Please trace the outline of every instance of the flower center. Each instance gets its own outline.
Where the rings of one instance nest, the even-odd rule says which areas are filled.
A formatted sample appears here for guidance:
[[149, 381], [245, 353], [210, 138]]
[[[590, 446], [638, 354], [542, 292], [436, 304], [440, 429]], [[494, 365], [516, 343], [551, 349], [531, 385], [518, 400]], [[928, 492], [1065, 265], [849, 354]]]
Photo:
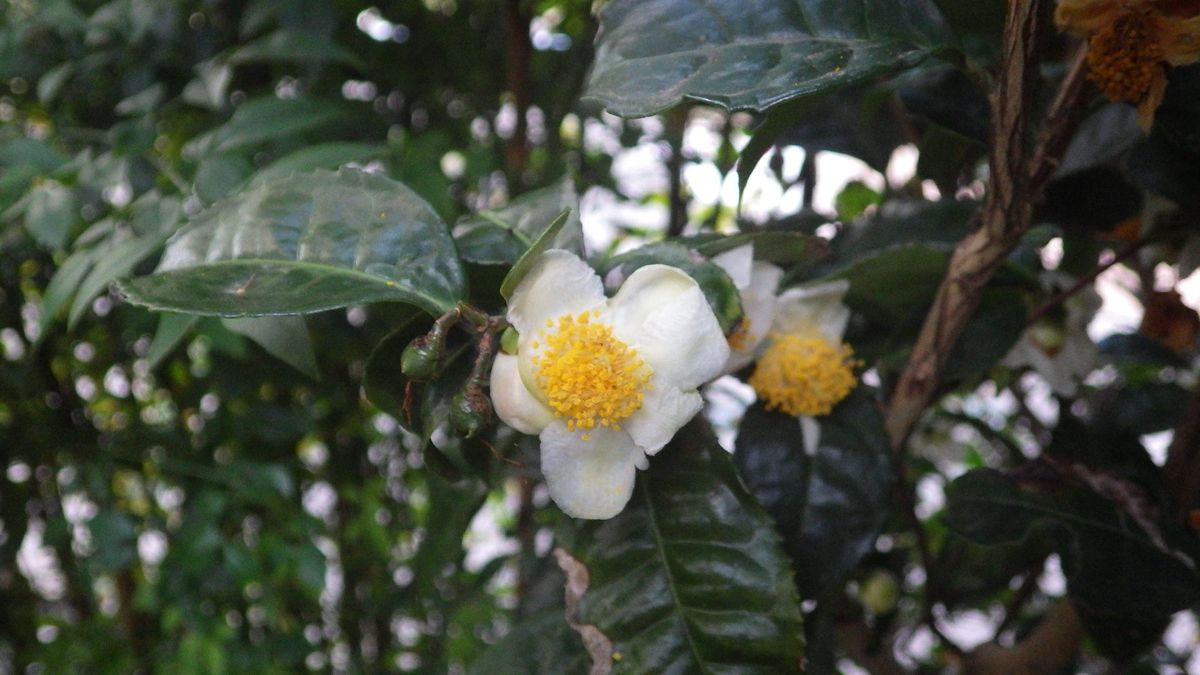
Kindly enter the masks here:
[[1154, 79], [1162, 73], [1163, 50], [1153, 34], [1150, 16], [1144, 11], [1131, 11], [1121, 15], [1111, 24], [1090, 38], [1087, 58], [1089, 67], [1089, 78], [1097, 84], [1109, 100], [1138, 103], [1146, 96]]
[[832, 344], [821, 337], [803, 337], [799, 335], [771, 333], [771, 344], [760, 359], [749, 383], [763, 400], [769, 410], [780, 410], [789, 415], [825, 415], [851, 392], [858, 381], [852, 369], [859, 364], [853, 357], [853, 349], [845, 344]]
[[568, 431], [593, 429], [598, 425], [620, 430], [619, 423], [640, 409], [644, 399], [644, 392], [652, 388], [650, 381], [653, 372], [632, 348], [614, 336], [609, 325], [594, 321], [599, 311], [560, 316], [556, 321], [550, 319], [531, 346], [543, 349], [530, 360], [537, 367], [536, 380], [550, 407], [558, 416], [566, 420]]

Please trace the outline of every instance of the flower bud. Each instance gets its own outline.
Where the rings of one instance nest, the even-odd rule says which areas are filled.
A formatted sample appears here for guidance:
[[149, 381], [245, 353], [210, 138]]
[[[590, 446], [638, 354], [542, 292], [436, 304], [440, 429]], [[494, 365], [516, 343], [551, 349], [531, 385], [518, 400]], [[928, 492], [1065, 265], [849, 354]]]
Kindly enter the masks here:
[[430, 339], [427, 334], [416, 338], [406, 346], [401, 356], [401, 372], [407, 377], [416, 381], [427, 381], [435, 378], [441, 367], [441, 348], [437, 341]]
[[467, 438], [472, 438], [491, 424], [493, 412], [491, 401], [483, 392], [482, 387], [469, 384], [452, 399], [449, 417], [453, 428]]

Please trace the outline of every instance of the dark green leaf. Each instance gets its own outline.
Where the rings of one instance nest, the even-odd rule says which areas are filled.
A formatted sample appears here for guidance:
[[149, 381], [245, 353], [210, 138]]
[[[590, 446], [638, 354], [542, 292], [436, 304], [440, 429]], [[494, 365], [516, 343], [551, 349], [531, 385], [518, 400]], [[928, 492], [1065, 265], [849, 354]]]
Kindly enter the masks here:
[[565, 178], [554, 185], [522, 195], [503, 208], [485, 211], [460, 220], [453, 230], [463, 259], [471, 262], [490, 265], [514, 265], [522, 253], [530, 247], [551, 222], [566, 209], [572, 209], [568, 219], [555, 236], [549, 247], [567, 250], [579, 255], [583, 254], [583, 234], [578, 212], [578, 197], [571, 179]]
[[493, 675], [499, 673], [587, 673], [590, 663], [578, 634], [571, 628], [564, 618], [563, 609], [559, 607], [538, 612], [515, 626], [500, 640], [490, 647], [468, 670], [469, 675]]
[[835, 206], [839, 220], [846, 222], [851, 221], [862, 215], [869, 207], [879, 205], [884, 196], [860, 181], [855, 180], [846, 185], [835, 199]]
[[586, 94], [620, 116], [637, 117], [659, 113], [688, 98], [736, 109], [762, 110], [795, 97], [893, 73], [914, 65], [955, 42], [934, 4], [921, 0], [898, 3], [885, 0], [809, 0], [803, 3], [786, 0], [715, 0], [613, 0], [601, 9], [595, 61]]
[[228, 329], [253, 341], [270, 354], [304, 374], [316, 380], [321, 378], [307, 327], [302, 317], [292, 316], [263, 316], [259, 317], [227, 318], [221, 320]]
[[506, 299], [510, 298], [517, 286], [528, 272], [536, 259], [549, 249], [553, 248], [560, 233], [570, 220], [572, 209], [567, 208], [562, 210], [525, 252], [512, 266], [500, 285], [500, 293]]
[[746, 244], [753, 244], [755, 259], [783, 265], [809, 260], [826, 254], [828, 250], [824, 240], [801, 232], [781, 230], [759, 230], [729, 235], [723, 235], [708, 233], [678, 238], [678, 242], [709, 258]]
[[817, 418], [820, 428], [819, 446], [813, 456], [806, 454], [803, 434], [798, 418], [767, 410], [760, 404], [750, 408], [741, 422], [734, 457], [740, 473], [747, 486], [774, 520], [796, 571], [796, 580], [803, 596], [815, 597], [838, 582], [870, 551], [889, 513], [892, 479], [888, 451], [889, 446], [875, 402], [868, 390], [861, 386], [828, 415]]
[[345, 169], [335, 172], [319, 171], [268, 182], [224, 200], [195, 218], [169, 242], [156, 274], [123, 281], [120, 288], [130, 301], [154, 309], [200, 314], [230, 316], [306, 313], [371, 302], [394, 301], [412, 303], [438, 315], [452, 308], [465, 292], [464, 274], [446, 227], [426, 203], [402, 185], [378, 175]]
[[611, 641], [621, 660], [613, 662], [613, 672], [798, 672], [803, 654], [803, 637], [799, 604], [789, 567], [769, 519], [739, 481], [728, 453], [718, 446], [703, 422], [687, 425], [665, 449], [652, 459], [649, 470], [639, 475], [633, 498], [621, 514], [607, 521], [574, 521], [563, 547], [589, 571], [591, 581], [579, 605], [578, 623], [594, 625]]
[[649, 264], [664, 264], [679, 268], [693, 278], [701, 288], [723, 331], [728, 334], [741, 322], [742, 312], [740, 297], [736, 287], [726, 272], [719, 266], [678, 242], [661, 242], [646, 245], [634, 250], [614, 257], [605, 262], [601, 271], [607, 285], [613, 290], [636, 270]]
[[330, 62], [339, 63], [360, 69], [364, 67], [363, 61], [352, 52], [327, 39], [293, 30], [281, 29], [240, 46], [228, 56], [228, 63], [235, 64], [262, 62], [318, 63]]
[[195, 189], [198, 196], [207, 203], [212, 203], [225, 196], [242, 184], [253, 171], [253, 165], [244, 157], [234, 154], [221, 154], [207, 157], [201, 161], [197, 169], [194, 181]]
[[992, 470], [975, 470], [957, 479], [947, 488], [947, 504], [943, 517], [949, 528], [980, 544], [991, 545], [1020, 541], [1042, 527], [1052, 527], [1059, 539], [1058, 549], [1072, 599], [1094, 612], [1145, 617], [1165, 616], [1200, 600], [1200, 582], [1193, 559], [1161, 539], [1162, 534], [1145, 532], [1128, 513], [1087, 488], [1064, 485], [1056, 474], [1040, 475], [1022, 482]]
[[145, 358], [149, 369], [153, 370], [173, 351], [200, 319], [197, 315], [169, 313], [160, 313], [157, 328]]
[[86, 249], [74, 252], [58, 269], [45, 290], [40, 311], [38, 339], [44, 338], [50, 325], [72, 297], [74, 297], [85, 277], [92, 268], [96, 258], [95, 251]]
[[72, 330], [98, 295], [107, 291], [110, 284], [119, 278], [127, 275], [140, 263], [161, 248], [166, 238], [166, 233], [158, 233], [129, 238], [101, 249], [96, 253], [96, 264], [80, 285], [71, 307], [68, 318], [68, 328]]
[[343, 118], [349, 109], [344, 105], [334, 101], [303, 99], [283, 99], [272, 97], [265, 97], [246, 102], [238, 108], [227, 123], [190, 141], [182, 150], [187, 157], [199, 157], [216, 152], [227, 152], [303, 133], [326, 126]]

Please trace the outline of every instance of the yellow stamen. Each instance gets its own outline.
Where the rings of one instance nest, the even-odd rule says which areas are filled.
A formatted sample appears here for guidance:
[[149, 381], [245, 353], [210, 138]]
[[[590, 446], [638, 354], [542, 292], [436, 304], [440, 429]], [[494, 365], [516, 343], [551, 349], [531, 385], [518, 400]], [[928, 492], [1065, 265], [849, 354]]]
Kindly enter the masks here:
[[1096, 83], [1109, 100], [1138, 103], [1147, 95], [1154, 80], [1163, 75], [1163, 48], [1155, 38], [1150, 15], [1144, 10], [1132, 10], [1121, 15], [1111, 24], [1090, 37], [1088, 56], [1089, 78]]
[[[600, 314], [594, 311], [562, 316], [555, 321], [548, 322], [547, 329], [539, 332], [539, 341], [545, 347], [530, 360], [537, 367], [536, 380], [549, 406], [560, 418], [566, 419], [568, 431], [595, 429], [597, 425], [619, 430], [619, 423], [639, 410], [644, 402], [644, 392], [651, 389], [650, 381], [653, 372], [631, 347], [615, 337], [609, 325], [591, 321]], [[581, 438], [588, 441], [591, 437], [585, 433]]]
[[832, 344], [822, 337], [771, 333], [771, 344], [760, 359], [749, 383], [770, 410], [779, 410], [789, 415], [806, 415], [813, 416], [827, 414], [852, 391], [858, 381], [852, 369], [861, 364], [853, 356], [853, 349], [845, 344]]

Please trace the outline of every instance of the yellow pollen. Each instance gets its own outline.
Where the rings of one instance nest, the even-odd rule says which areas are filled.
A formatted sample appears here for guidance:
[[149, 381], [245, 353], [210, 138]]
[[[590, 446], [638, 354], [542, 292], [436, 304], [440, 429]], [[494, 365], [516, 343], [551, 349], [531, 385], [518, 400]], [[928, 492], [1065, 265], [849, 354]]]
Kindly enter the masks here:
[[1109, 100], [1138, 103], [1147, 95], [1154, 80], [1163, 75], [1163, 49], [1152, 33], [1153, 27], [1149, 16], [1146, 11], [1133, 10], [1121, 15], [1111, 24], [1090, 37], [1087, 59], [1089, 68], [1089, 79], [1096, 83]]
[[751, 343], [752, 337], [750, 332], [751, 328], [751, 320], [744, 316], [727, 339], [730, 348], [736, 351], [742, 351], [752, 346]]
[[770, 410], [779, 410], [791, 416], [802, 415], [814, 416], [827, 414], [853, 390], [858, 381], [852, 369], [862, 364], [853, 358], [853, 349], [844, 343], [832, 344], [822, 337], [803, 337], [799, 335], [771, 333], [771, 344], [760, 359], [749, 383]]
[[[619, 430], [619, 423], [639, 410], [643, 404], [645, 392], [652, 389], [650, 382], [653, 372], [632, 348], [614, 336], [609, 325], [591, 320], [600, 315], [598, 311], [561, 316], [555, 321], [548, 321], [547, 330], [540, 331], [538, 337], [543, 349], [530, 360], [537, 367], [536, 380], [551, 409], [561, 418], [566, 419], [568, 431], [595, 429], [597, 425]], [[581, 439], [591, 440], [586, 432]]]

